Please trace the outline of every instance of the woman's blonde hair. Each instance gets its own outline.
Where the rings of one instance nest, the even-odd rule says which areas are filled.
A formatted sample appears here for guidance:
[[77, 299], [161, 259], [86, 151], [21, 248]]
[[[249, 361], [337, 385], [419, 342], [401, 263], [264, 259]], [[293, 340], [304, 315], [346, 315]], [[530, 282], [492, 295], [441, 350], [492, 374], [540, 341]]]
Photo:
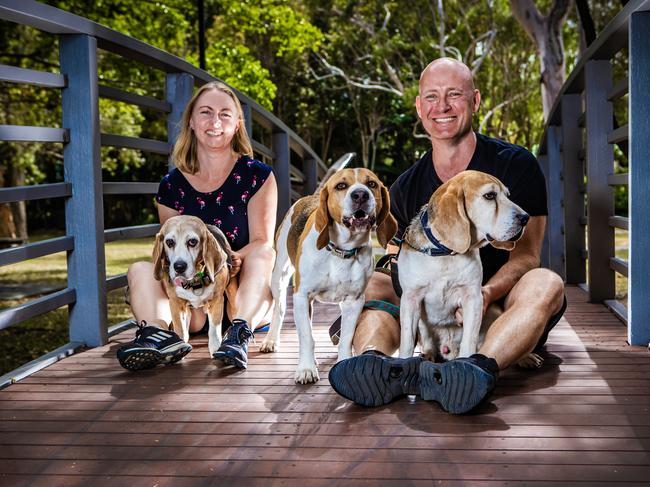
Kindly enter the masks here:
[[246, 128], [242, 107], [237, 97], [232, 90], [222, 82], [214, 81], [201, 86], [192, 97], [188, 103], [184, 111], [179, 134], [173, 148], [172, 155], [172, 160], [176, 167], [183, 171], [194, 175], [199, 169], [199, 164], [196, 152], [196, 136], [190, 126], [190, 121], [194, 107], [198, 98], [205, 92], [214, 89], [222, 92], [228, 95], [233, 101], [236, 107], [239, 126], [232, 139], [231, 146], [234, 152], [243, 155], [253, 156], [252, 146]]

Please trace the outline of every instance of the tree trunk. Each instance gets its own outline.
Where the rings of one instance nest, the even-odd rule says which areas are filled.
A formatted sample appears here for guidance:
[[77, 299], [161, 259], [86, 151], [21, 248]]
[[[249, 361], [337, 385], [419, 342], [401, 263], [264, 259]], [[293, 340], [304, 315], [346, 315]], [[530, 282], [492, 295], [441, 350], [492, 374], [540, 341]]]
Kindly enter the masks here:
[[511, 9], [515, 17], [535, 44], [540, 63], [542, 98], [544, 119], [547, 119], [555, 100], [564, 82], [565, 71], [564, 52], [562, 29], [563, 24], [566, 19], [572, 0], [555, 0], [547, 16], [541, 15], [533, 0], [510, 0]]

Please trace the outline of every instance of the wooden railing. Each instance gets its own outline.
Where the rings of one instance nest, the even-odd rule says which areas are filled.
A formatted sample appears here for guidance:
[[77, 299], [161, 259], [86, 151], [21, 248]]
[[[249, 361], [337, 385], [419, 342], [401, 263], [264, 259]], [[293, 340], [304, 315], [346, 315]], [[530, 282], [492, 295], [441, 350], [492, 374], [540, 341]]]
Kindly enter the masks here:
[[[55, 142], [64, 144], [64, 181], [59, 183], [17, 187], [0, 189], [0, 203], [57, 198], [65, 198], [66, 236], [0, 251], [0, 266], [61, 252], [67, 252], [68, 280], [65, 289], [0, 312], [0, 330], [69, 304], [69, 343], [22, 369], [0, 379], [0, 385], [56, 360], [82, 346], [97, 346], [107, 343], [108, 336], [122, 329], [126, 322], [108, 329], [106, 293], [126, 285], [126, 274], [106, 278], [104, 247], [106, 242], [155, 235], [159, 225], [104, 229], [103, 195], [156, 194], [158, 182], [102, 182], [101, 146], [125, 147], [158, 154], [169, 154], [183, 110], [195, 87], [216, 79], [208, 73], [168, 53], [86, 19], [31, 0], [0, 0], [0, 19], [29, 26], [59, 36], [60, 73], [50, 73], [0, 64], [0, 81], [25, 84], [61, 90], [62, 108], [62, 128], [0, 125], [0, 141]], [[280, 120], [249, 98], [235, 90], [243, 106], [247, 131], [252, 136], [255, 155], [272, 165], [279, 189], [279, 216], [283, 215], [297, 197], [314, 191], [327, 168], [311, 148]], [[98, 84], [98, 48], [166, 73], [165, 100], [145, 96]], [[99, 98], [107, 98], [160, 112], [167, 120], [167, 140], [155, 140], [101, 133], [99, 121]]]
[[[610, 22], [597, 39], [584, 53], [567, 79], [547, 121], [540, 148], [540, 161], [546, 172], [549, 190], [549, 217], [542, 263], [563, 276], [567, 283], [582, 284], [587, 288], [592, 302], [605, 302], [628, 326], [628, 341], [634, 345], [647, 345], [650, 339], [650, 99], [647, 92], [650, 73], [650, 0], [629, 1], [624, 9]], [[615, 215], [614, 188], [623, 185], [628, 187], [628, 217]], [[615, 229], [628, 230], [629, 251], [627, 260], [615, 256]], [[614, 144], [626, 144], [628, 173], [615, 172]], [[615, 298], [615, 272], [627, 278], [627, 306]], [[627, 96], [627, 122], [614, 116], [614, 103]], [[614, 80], [614, 63], [623, 68], [626, 74]]]

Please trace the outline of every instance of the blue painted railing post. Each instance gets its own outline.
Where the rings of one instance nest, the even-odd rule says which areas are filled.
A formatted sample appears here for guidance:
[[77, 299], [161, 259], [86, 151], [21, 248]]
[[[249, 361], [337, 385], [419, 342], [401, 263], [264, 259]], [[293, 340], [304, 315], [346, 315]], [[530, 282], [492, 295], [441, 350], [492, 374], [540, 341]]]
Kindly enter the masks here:
[[278, 202], [277, 221], [280, 222], [291, 205], [290, 157], [290, 151], [289, 138], [287, 132], [277, 132], [273, 134], [273, 149], [275, 156], [273, 167], [273, 171], [278, 185]]
[[68, 252], [67, 262], [68, 270], [68, 286], [76, 289], [76, 302], [70, 305], [70, 340], [82, 342], [89, 346], [98, 346], [107, 343], [107, 316], [105, 271], [103, 202], [100, 148], [100, 135], [97, 69], [97, 42], [95, 38], [85, 35], [60, 35], [60, 59], [61, 73], [67, 77], [68, 84], [62, 91], [63, 128], [69, 129], [70, 137], [68, 143], [64, 145], [64, 179], [72, 184], [72, 196], [65, 201], [66, 233], [74, 238], [74, 250]]
[[562, 147], [561, 129], [557, 126], [549, 126], [547, 134], [547, 168], [548, 208], [547, 228], [549, 233], [549, 268], [565, 279], [566, 275], [565, 268], [565, 249], [563, 229], [564, 230], [563, 198], [562, 175]]
[[303, 194], [308, 195], [312, 194], [316, 191], [318, 184], [318, 164], [316, 160], [312, 158], [307, 158], [304, 162], [305, 185], [303, 189]]
[[613, 127], [613, 105], [608, 99], [609, 92], [612, 88], [612, 68], [610, 60], [590, 60], [585, 65], [585, 112], [587, 173], [588, 263], [588, 281], [590, 302], [602, 302], [615, 297], [615, 279], [614, 272], [610, 265], [610, 257], [614, 255], [614, 232], [609, 223], [609, 218], [614, 215], [614, 195], [608, 181], [609, 175], [613, 173], [613, 147], [608, 142], [608, 137]]
[[[167, 125], [168, 141], [172, 147], [180, 131], [180, 127], [184, 110], [192, 95], [194, 83], [194, 77], [186, 73], [168, 73], [166, 79], [166, 101], [173, 107], [167, 117]], [[169, 169], [173, 168], [173, 163], [170, 156], [169, 161]]]
[[562, 122], [562, 135], [564, 219], [565, 261], [566, 282], [572, 284], [580, 284], [585, 282], [585, 263], [581, 253], [585, 247], [585, 230], [582, 220], [585, 214], [584, 194], [581, 189], [584, 185], [584, 166], [579, 156], [582, 145], [582, 131], [579, 125], [579, 118], [582, 110], [580, 94], [571, 94], [562, 96], [561, 118]]
[[628, 289], [628, 338], [631, 345], [647, 345], [650, 340], [650, 194], [650, 168], [648, 162], [650, 158], [650, 100], [648, 96], [648, 88], [650, 81], [650, 51], [647, 47], [650, 40], [650, 11], [633, 13], [630, 20], [629, 39], [629, 149], [629, 244]]
[[[547, 223], [544, 230], [544, 234], [541, 251], [540, 260], [541, 267], [546, 268], [550, 268], [550, 233], [551, 231], [549, 223], [547, 218]], [[548, 170], [548, 155], [544, 153], [538, 156], [537, 158], [547, 183], [547, 190], [549, 182]]]

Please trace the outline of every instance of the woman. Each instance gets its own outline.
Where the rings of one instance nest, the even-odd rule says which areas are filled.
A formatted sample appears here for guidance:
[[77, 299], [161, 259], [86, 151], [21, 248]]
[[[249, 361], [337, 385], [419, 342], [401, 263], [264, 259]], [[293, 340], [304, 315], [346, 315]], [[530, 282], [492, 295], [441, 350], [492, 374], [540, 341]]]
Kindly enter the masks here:
[[[232, 317], [232, 325], [226, 332], [216, 357], [241, 368], [246, 368], [248, 343], [254, 329], [264, 323], [272, 304], [270, 280], [275, 258], [273, 242], [277, 205], [277, 186], [270, 167], [252, 158], [252, 148], [245, 126], [241, 105], [232, 91], [223, 83], [213, 82], [201, 87], [190, 100], [184, 112], [179, 135], [171, 157], [176, 166], [161, 181], [157, 196], [159, 220], [163, 223], [172, 216], [186, 214], [197, 216], [206, 223], [218, 226], [227, 237], [234, 252], [232, 274], [238, 274], [239, 286], [236, 298], [237, 308]], [[192, 348], [167, 327], [171, 320], [168, 298], [160, 281], [155, 281], [152, 264], [148, 262], [138, 262], [130, 266], [127, 275], [132, 311], [139, 324], [135, 340], [118, 350], [117, 355], [122, 366], [130, 370], [141, 370], [162, 363], [173, 363], [183, 358]], [[202, 310], [193, 310], [190, 323], [190, 332], [201, 331], [207, 317]]]

